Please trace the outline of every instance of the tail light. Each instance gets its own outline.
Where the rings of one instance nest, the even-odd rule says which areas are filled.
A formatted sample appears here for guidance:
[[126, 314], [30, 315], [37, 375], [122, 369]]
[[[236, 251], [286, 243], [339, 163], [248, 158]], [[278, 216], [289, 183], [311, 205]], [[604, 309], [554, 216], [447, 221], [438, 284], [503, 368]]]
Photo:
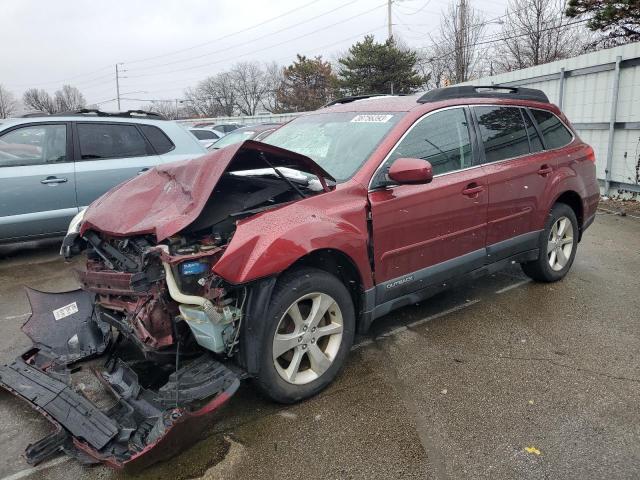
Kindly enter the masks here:
[[596, 162], [596, 159], [594, 149], [590, 146], [588, 146], [587, 149], [586, 154], [586, 158], [594, 163]]

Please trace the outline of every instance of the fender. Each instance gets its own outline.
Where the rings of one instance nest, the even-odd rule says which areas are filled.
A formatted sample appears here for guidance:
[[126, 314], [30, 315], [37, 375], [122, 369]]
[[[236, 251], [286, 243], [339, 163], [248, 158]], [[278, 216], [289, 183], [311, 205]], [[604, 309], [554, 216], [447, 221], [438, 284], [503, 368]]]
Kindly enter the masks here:
[[360, 184], [353, 183], [339, 185], [333, 191], [304, 199], [238, 222], [233, 238], [225, 252], [213, 268], [216, 274], [233, 284], [241, 284], [280, 274], [302, 257], [318, 249], [336, 249], [351, 258], [359, 271], [365, 289], [373, 287], [372, 274], [367, 251], [369, 239], [366, 220], [367, 192]]
[[[593, 195], [589, 186], [585, 184], [585, 178], [595, 178], [595, 172], [589, 173], [582, 171], [588, 169], [595, 169], [594, 163], [586, 158], [584, 144], [580, 143], [565, 150], [566, 157], [560, 161], [558, 166], [554, 171], [548, 183], [543, 197], [547, 201], [541, 205], [534, 220], [534, 228], [540, 230], [544, 228], [547, 215], [560, 196], [567, 192], [575, 192], [580, 198], [582, 203], [583, 221], [595, 212], [592, 199]], [[599, 196], [599, 191], [597, 191], [595, 205]]]

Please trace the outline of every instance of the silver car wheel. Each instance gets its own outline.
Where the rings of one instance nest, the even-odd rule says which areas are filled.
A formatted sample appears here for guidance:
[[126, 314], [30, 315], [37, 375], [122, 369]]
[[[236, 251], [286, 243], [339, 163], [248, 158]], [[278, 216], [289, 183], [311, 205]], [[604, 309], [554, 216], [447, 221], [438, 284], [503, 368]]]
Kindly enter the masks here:
[[556, 220], [549, 234], [547, 251], [548, 261], [551, 268], [555, 271], [560, 271], [566, 266], [571, 256], [573, 248], [573, 227], [571, 222], [568, 218], [563, 216]]
[[289, 383], [299, 385], [307, 384], [319, 378], [333, 363], [341, 346], [344, 326], [342, 314], [336, 301], [329, 295], [322, 293], [315, 292], [304, 295], [290, 305], [285, 314], [281, 317], [273, 339], [273, 360], [276, 370], [282, 379]]

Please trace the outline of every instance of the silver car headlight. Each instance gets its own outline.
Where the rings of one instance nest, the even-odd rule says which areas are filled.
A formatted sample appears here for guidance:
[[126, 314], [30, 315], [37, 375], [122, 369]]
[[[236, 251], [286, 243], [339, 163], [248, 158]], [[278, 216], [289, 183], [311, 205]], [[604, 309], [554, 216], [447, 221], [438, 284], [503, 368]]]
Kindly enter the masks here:
[[67, 235], [74, 233], [79, 233], [81, 225], [85, 215], [86, 209], [83, 209], [74, 216], [70, 222], [67, 232]]

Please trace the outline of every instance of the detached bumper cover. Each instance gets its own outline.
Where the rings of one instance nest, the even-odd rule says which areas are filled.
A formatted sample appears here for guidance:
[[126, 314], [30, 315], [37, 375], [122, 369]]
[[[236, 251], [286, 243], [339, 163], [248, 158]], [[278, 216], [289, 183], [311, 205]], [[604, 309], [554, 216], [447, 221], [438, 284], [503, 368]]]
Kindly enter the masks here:
[[[216, 411], [235, 393], [240, 383], [238, 376], [208, 354], [191, 360], [178, 370], [168, 375], [160, 382], [150, 382], [154, 387], [145, 388], [133, 367], [117, 357], [117, 350], [112, 352], [103, 370], [93, 372], [111, 395], [111, 407], [100, 409], [72, 387], [70, 363], [74, 372], [88, 359], [104, 354], [111, 339], [110, 329], [96, 318], [91, 307], [90, 294], [81, 291], [53, 294], [28, 290], [33, 313], [22, 329], [34, 340], [34, 347], [10, 364], [0, 367], [0, 386], [28, 402], [57, 427], [53, 433], [38, 442], [27, 447], [26, 456], [28, 463], [36, 464], [61, 451], [87, 463], [103, 462], [118, 469], [133, 463], [144, 466], [176, 453], [198, 437], [198, 430], [206, 427], [203, 417]], [[51, 338], [38, 327], [50, 326]]]

